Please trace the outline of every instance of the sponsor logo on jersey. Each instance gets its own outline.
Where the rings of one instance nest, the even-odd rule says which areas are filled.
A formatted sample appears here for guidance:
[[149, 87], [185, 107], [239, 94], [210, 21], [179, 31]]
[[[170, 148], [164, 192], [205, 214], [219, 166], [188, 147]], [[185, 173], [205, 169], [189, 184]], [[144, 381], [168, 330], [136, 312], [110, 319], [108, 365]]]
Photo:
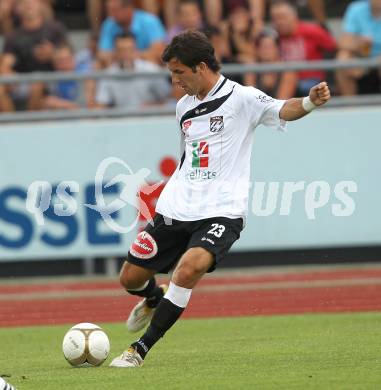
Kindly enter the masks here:
[[192, 168], [196, 168], [187, 175], [190, 180], [211, 180], [217, 178], [217, 172], [214, 172], [204, 169], [209, 167], [209, 146], [208, 142], [204, 141], [194, 142], [192, 144], [193, 151], [192, 149]]
[[265, 104], [269, 103], [274, 102], [274, 99], [271, 97], [267, 95], [260, 95], [258, 96], [257, 97], [257, 101], [258, 99], [261, 103]]
[[209, 165], [209, 146], [208, 142], [204, 141], [199, 141], [201, 142], [193, 142], [192, 145], [193, 148], [192, 153], [192, 168], [207, 168]]
[[192, 121], [190, 120], [188, 120], [184, 122], [182, 126], [182, 130], [185, 136], [186, 134], [187, 136], [187, 132], [189, 128], [192, 124]]
[[210, 118], [210, 131], [213, 133], [217, 133], [221, 132], [224, 128], [224, 125], [223, 116], [215, 116]]
[[206, 170], [196, 169], [194, 170], [188, 174], [188, 178], [191, 180], [211, 180], [216, 178], [217, 176], [217, 172], [210, 171]]
[[149, 259], [153, 257], [157, 254], [158, 249], [157, 244], [153, 237], [145, 231], [139, 233], [135, 240], [130, 247], [130, 253], [135, 257], [141, 259]]

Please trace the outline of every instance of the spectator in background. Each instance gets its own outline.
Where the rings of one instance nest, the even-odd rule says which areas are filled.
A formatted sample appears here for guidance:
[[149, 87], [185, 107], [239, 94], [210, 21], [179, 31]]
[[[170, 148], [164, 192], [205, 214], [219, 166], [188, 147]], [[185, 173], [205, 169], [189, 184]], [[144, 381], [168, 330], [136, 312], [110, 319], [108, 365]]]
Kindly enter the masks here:
[[207, 23], [212, 26], [219, 27], [224, 18], [229, 16], [237, 8], [245, 8], [248, 19], [253, 23], [253, 31], [254, 35], [260, 33], [264, 27], [265, 5], [265, 0], [203, 0], [205, 14]]
[[[15, 30], [20, 25], [20, 21], [18, 5], [20, 4], [20, 1], [14, 0], [0, 0], [0, 24], [1, 30], [4, 34], [8, 34]], [[42, 0], [43, 4], [44, 14], [46, 20], [50, 20], [53, 19], [54, 12], [53, 11], [53, 6], [54, 0]]]
[[[218, 28], [214, 26], [209, 26], [203, 31], [210, 41], [215, 51], [215, 55], [221, 64], [230, 64], [235, 62], [235, 58], [232, 56], [231, 47], [229, 43], [229, 38], [227, 34], [223, 32]], [[254, 75], [251, 73], [241, 75], [225, 73], [225, 76], [234, 81], [239, 80], [240, 83], [244, 85], [254, 85], [255, 79]], [[247, 62], [252, 62], [255, 60], [253, 59]]]
[[98, 34], [102, 23], [104, 19], [105, 15], [105, 0], [87, 0], [86, 3], [86, 7], [87, 15], [92, 33]]
[[219, 62], [223, 64], [226, 63], [232, 63], [233, 61], [231, 56], [231, 52], [228, 39], [227, 40], [226, 34], [223, 33], [220, 28], [213, 26], [209, 26], [203, 31], [209, 39], [215, 51], [215, 55]]
[[[96, 98], [98, 108], [114, 107], [131, 108], [139, 108], [144, 106], [164, 103], [170, 93], [170, 85], [166, 77], [153, 78], [149, 77], [135, 77], [123, 80], [119, 79], [104, 79], [99, 82]], [[134, 36], [130, 33], [125, 33], [116, 37], [115, 42], [115, 62], [106, 70], [111, 74], [118, 73], [123, 70], [128, 70], [140, 72], [153, 72], [161, 69], [157, 64], [146, 61], [139, 58]]]
[[235, 7], [232, 11], [227, 20], [226, 33], [229, 41], [231, 52], [233, 62], [240, 63], [251, 63], [255, 61], [255, 46], [252, 37], [252, 22], [249, 15], [244, 7]]
[[311, 13], [315, 21], [321, 26], [326, 29], [327, 29], [327, 21], [325, 4], [325, 0], [308, 0], [308, 5]]
[[[14, 103], [11, 97], [11, 96], [10, 92], [11, 88], [10, 86], [0, 84], [0, 112], [9, 112], [14, 111]], [[0, 57], [0, 69], [4, 68], [3, 67], [3, 59], [4, 58]]]
[[17, 22], [16, 7], [16, 0], [0, 0], [0, 20], [1, 32], [5, 34], [7, 34], [13, 31]]
[[92, 32], [89, 36], [87, 47], [82, 49], [76, 53], [76, 62], [79, 69], [84, 72], [89, 72], [97, 68], [97, 62], [98, 46], [99, 34]]
[[146, 11], [154, 14], [158, 16], [162, 15], [167, 29], [171, 28], [175, 25], [177, 21], [176, 16], [176, 10], [179, 0], [140, 0], [138, 2], [142, 9]]
[[[365, 0], [363, 1], [356, 1], [350, 4], [345, 13], [344, 18], [343, 34], [339, 40], [339, 50], [337, 56], [338, 59], [343, 61], [357, 57], [376, 57], [381, 56], [381, 0]], [[354, 95], [358, 93], [377, 93], [381, 92], [381, 82], [380, 69], [374, 69], [369, 71], [365, 69], [345, 69], [337, 72], [337, 80], [339, 91], [342, 95]]]
[[[260, 73], [256, 75], [255, 87], [261, 90], [270, 96], [272, 96], [278, 99], [282, 99], [287, 100], [294, 96], [297, 88], [297, 76], [295, 72], [287, 72], [279, 73], [270, 72], [266, 73]], [[256, 42], [257, 62], [262, 63], [281, 62], [280, 54], [276, 35], [264, 31], [257, 39]]]
[[[86, 105], [82, 92], [81, 94], [81, 86], [79, 82], [74, 80], [62, 80], [52, 83], [49, 87], [49, 94], [43, 100], [42, 109], [59, 109], [63, 110], [70, 109], [77, 109]], [[74, 52], [72, 48], [66, 44], [55, 49], [53, 55], [53, 63], [55, 71], [62, 72], [73, 72], [82, 73], [76, 63]]]
[[[279, 36], [279, 42], [281, 59], [285, 61], [305, 61], [322, 60], [325, 54], [336, 50], [336, 44], [335, 40], [329, 32], [315, 23], [308, 23], [299, 21], [296, 8], [290, 3], [284, 0], [274, 0], [270, 9], [271, 20], [273, 25]], [[302, 71], [298, 72], [298, 83], [297, 96], [305, 96], [313, 85], [325, 80], [326, 76], [325, 72], [316, 70]]]
[[169, 30], [166, 38], [166, 42], [169, 43], [173, 38], [175, 36], [181, 32], [188, 29], [203, 29], [203, 24], [202, 13], [199, 4], [197, 0], [180, 0], [176, 8], [176, 16], [177, 24]]
[[[253, 33], [255, 38], [261, 33], [264, 28], [265, 24], [266, 8], [269, 3], [271, 6], [271, 1], [267, 0], [203, 0], [207, 23], [214, 26], [219, 26], [225, 16], [229, 15], [235, 7], [242, 6], [247, 8], [249, 17], [250, 17], [253, 23]], [[293, 1], [294, 4], [307, 2], [310, 11], [315, 21], [325, 28], [326, 28], [326, 23], [325, 0], [304, 0], [300, 1]]]
[[[167, 29], [172, 27], [177, 23], [176, 16], [176, 8], [179, 0], [134, 0], [134, 5], [139, 8], [147, 12], [158, 16], [162, 15], [166, 25]], [[105, 6], [106, 0], [87, 0], [87, 13], [91, 28], [92, 32], [98, 33], [100, 29], [102, 23], [105, 17]]]
[[[54, 47], [62, 44], [66, 42], [66, 35], [64, 27], [59, 23], [53, 20], [46, 21], [43, 2], [40, 0], [21, 0], [19, 6], [21, 25], [22, 26], [6, 37], [4, 45], [4, 52], [0, 72], [3, 75], [18, 73], [24, 73], [38, 71], [53, 71], [52, 58]], [[0, 96], [4, 97], [0, 101], [0, 109], [3, 111], [13, 111], [15, 108], [15, 102], [17, 107], [32, 110], [39, 109], [42, 100], [44, 87], [42, 83], [31, 84], [22, 84], [12, 87], [0, 86]]]
[[[235, 7], [226, 22], [221, 24], [220, 30], [224, 34], [228, 47], [229, 57], [228, 59], [230, 63], [251, 63], [255, 62], [255, 48], [254, 41], [252, 38], [252, 23], [249, 15], [244, 7]], [[252, 74], [247, 81], [247, 75], [229, 75], [230, 78], [235, 81], [244, 85], [252, 85]]]
[[[77, 71], [83, 73], [87, 73], [101, 69], [98, 59], [98, 43], [99, 37], [96, 32], [92, 32], [89, 37], [87, 48], [82, 49], [75, 55], [75, 59]], [[96, 83], [97, 84], [96, 80], [86, 80], [84, 84], [85, 90], [84, 89], [87, 104], [88, 108], [95, 108]]]
[[159, 18], [156, 16], [141, 10], [135, 9], [133, 4], [133, 0], [107, 0], [107, 10], [109, 17], [103, 23], [101, 28], [99, 45], [100, 55], [102, 60], [109, 64], [112, 59], [112, 52], [114, 48], [114, 42], [116, 37], [124, 32], [130, 31], [135, 37], [139, 56], [143, 59], [150, 61], [159, 63], [161, 54], [164, 48], [164, 41], [166, 32]]

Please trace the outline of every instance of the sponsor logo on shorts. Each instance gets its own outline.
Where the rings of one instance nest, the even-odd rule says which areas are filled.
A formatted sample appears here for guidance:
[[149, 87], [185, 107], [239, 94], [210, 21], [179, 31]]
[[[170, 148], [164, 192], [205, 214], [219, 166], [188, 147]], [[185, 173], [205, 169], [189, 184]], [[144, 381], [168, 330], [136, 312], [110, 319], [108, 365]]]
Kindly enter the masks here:
[[213, 245], [215, 245], [215, 242], [209, 238], [204, 237], [200, 240], [202, 241], [206, 241], [212, 244]]
[[153, 257], [157, 254], [158, 250], [157, 244], [153, 237], [147, 232], [143, 231], [143, 232], [139, 233], [135, 240], [132, 244], [130, 248], [130, 253], [135, 257], [141, 259], [149, 259]]

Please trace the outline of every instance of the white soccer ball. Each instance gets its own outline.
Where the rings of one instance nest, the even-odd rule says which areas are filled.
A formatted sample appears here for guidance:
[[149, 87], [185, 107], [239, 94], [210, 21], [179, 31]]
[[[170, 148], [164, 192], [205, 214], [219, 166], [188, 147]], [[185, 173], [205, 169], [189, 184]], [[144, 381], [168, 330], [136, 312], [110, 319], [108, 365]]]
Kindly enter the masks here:
[[110, 343], [107, 334], [97, 325], [90, 323], [81, 323], [72, 327], [65, 335], [63, 341], [63, 353], [66, 359], [72, 366], [80, 367], [100, 366], [107, 358], [110, 351]]
[[0, 390], [16, 390], [15, 387], [14, 387], [5, 381], [4, 379], [0, 377]]

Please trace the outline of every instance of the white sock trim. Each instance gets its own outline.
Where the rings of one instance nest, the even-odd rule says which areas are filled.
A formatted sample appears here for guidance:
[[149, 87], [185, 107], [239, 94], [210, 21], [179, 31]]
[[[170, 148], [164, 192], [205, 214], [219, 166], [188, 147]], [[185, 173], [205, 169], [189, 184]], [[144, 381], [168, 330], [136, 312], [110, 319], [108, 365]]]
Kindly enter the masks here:
[[192, 291], [192, 289], [183, 288], [176, 285], [172, 282], [170, 282], [168, 289], [164, 297], [170, 301], [174, 304], [179, 307], [184, 308], [186, 307], [190, 299]]
[[128, 288], [128, 291], [136, 291], [136, 292], [144, 290], [147, 286], [148, 286], [149, 282], [148, 280], [145, 284], [138, 288], [134, 289], [132, 289]]

